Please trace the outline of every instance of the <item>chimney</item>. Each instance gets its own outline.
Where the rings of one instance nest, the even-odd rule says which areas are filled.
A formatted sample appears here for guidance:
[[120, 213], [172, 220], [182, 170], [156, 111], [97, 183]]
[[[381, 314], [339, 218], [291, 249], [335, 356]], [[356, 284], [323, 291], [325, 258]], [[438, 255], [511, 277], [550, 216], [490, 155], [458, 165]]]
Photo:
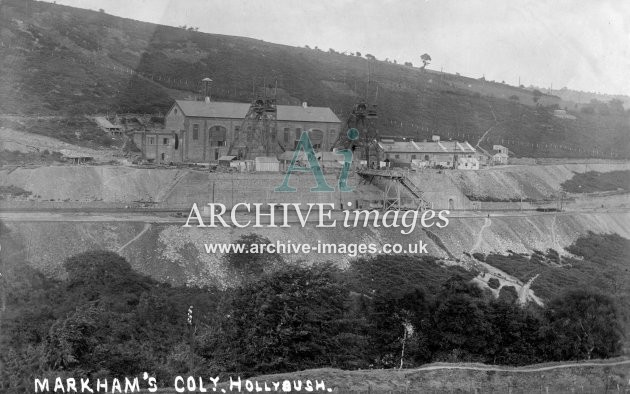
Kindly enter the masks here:
[[204, 100], [206, 104], [209, 104], [211, 100], [210, 101], [211, 94], [210, 96], [210, 91], [212, 79], [205, 77], [207, 78], [202, 79], [202, 81], [204, 88], [204, 95], [205, 99]]

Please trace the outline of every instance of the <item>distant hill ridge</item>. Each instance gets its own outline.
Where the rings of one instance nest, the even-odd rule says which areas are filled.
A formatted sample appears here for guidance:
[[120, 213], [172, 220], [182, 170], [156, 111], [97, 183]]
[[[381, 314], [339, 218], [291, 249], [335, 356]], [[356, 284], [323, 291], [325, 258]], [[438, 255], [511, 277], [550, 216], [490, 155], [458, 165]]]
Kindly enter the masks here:
[[444, 138], [465, 139], [486, 149], [497, 143], [505, 145], [517, 156], [627, 158], [630, 154], [630, 121], [627, 112], [613, 107], [605, 111], [598, 107], [591, 112], [568, 108], [578, 118], [572, 121], [553, 116], [553, 110], [564, 104], [559, 97], [504, 84], [338, 53], [269, 43], [253, 39], [204, 33], [131, 20], [97, 12], [42, 2], [6, 0], [0, 4], [0, 67], [0, 112], [16, 114], [88, 114], [112, 112], [164, 112], [174, 100], [199, 97], [201, 78], [210, 77], [214, 80], [211, 93], [215, 100], [249, 102], [254, 87], [275, 93], [280, 104], [299, 104], [305, 100], [309, 105], [331, 107], [343, 120], [356, 102], [367, 97], [369, 102], [379, 104], [379, 130], [380, 134], [406, 136], [422, 140], [439, 133]]

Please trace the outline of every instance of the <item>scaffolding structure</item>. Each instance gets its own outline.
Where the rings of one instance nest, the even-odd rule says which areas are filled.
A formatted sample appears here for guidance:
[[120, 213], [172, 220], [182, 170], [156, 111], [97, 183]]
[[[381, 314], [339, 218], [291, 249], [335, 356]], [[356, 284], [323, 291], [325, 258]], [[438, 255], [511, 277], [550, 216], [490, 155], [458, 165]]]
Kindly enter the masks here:
[[351, 149], [354, 153], [358, 150], [360, 154], [359, 158], [366, 161], [368, 168], [379, 167], [380, 161], [380, 150], [378, 146], [378, 134], [376, 124], [378, 117], [378, 113], [376, 103], [369, 107], [365, 101], [361, 101], [355, 105], [348, 117], [347, 124], [347, 130], [356, 129], [359, 133], [359, 137], [354, 140], [350, 140], [346, 137], [345, 133], [341, 133], [333, 145], [333, 149]]
[[382, 185], [376, 185], [383, 190], [382, 205], [384, 210], [425, 210], [431, 208], [431, 203], [425, 200], [422, 190], [413, 182], [405, 171], [392, 169], [383, 170], [367, 169], [363, 169], [356, 172], [361, 178], [360, 184], [374, 184], [375, 180], [379, 180]]
[[280, 151], [284, 150], [277, 141], [277, 108], [275, 98], [259, 98], [252, 101], [252, 102], [239, 128], [235, 130], [234, 137], [231, 142], [227, 154], [236, 156], [241, 160], [252, 160], [256, 157], [274, 155]]

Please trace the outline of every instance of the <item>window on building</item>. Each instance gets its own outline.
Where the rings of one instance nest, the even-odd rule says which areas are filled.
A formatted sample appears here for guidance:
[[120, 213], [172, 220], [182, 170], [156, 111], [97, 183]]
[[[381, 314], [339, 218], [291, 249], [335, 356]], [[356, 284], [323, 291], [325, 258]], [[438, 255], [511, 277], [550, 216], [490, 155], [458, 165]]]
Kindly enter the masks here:
[[415, 154], [413, 155], [411, 155], [411, 159], [413, 160], [417, 160], [415, 159], [417, 158]]
[[163, 145], [168, 145], [169, 143], [169, 138], [163, 138]]
[[322, 130], [314, 129], [309, 134], [312, 144], [314, 149], [321, 149], [321, 148], [323, 144], [324, 134]]
[[174, 114], [177, 114], [178, 112], [179, 111], [175, 108], [174, 110]]
[[149, 145], [151, 145], [155, 144], [155, 140], [154, 137], [148, 137], [147, 140]]
[[425, 155], [424, 158], [425, 161], [429, 161], [430, 159], [429, 155]]
[[290, 128], [284, 128], [284, 135], [283, 139], [284, 143], [288, 143], [289, 142], [290, 134]]
[[227, 129], [222, 126], [214, 126], [209, 129], [209, 140], [210, 146], [224, 146], [225, 142], [227, 139]]
[[297, 146], [301, 137], [302, 131], [302, 129], [301, 128], [297, 128], [296, 127], [295, 132], [294, 149], [298, 147]]
[[395, 156], [395, 159], [399, 159], [400, 157], [399, 153], [398, 155], [397, 153]]
[[193, 127], [193, 137], [192, 135], [193, 140], [198, 140], [199, 138], [199, 126], [198, 124], [194, 124]]

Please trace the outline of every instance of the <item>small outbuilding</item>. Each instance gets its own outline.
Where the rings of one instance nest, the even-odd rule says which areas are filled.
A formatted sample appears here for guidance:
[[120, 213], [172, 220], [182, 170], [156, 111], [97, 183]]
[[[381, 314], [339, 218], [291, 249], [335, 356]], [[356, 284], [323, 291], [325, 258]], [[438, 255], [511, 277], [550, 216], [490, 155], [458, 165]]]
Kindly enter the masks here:
[[279, 172], [280, 168], [280, 164], [279, 160], [274, 157], [264, 157], [256, 157], [254, 161], [255, 163], [255, 172]]
[[113, 135], [121, 135], [122, 133], [122, 129], [120, 126], [112, 124], [109, 120], [104, 117], [95, 117], [95, 121], [100, 128], [109, 133]]
[[494, 150], [490, 152], [492, 156], [492, 163], [496, 165], [504, 165], [508, 164], [508, 157], [509, 157], [507, 153]]
[[457, 169], [462, 170], [478, 170], [480, 166], [479, 160], [475, 157], [462, 157], [458, 159], [457, 164]]
[[60, 152], [64, 157], [66, 159], [74, 164], [84, 164], [93, 161], [94, 157], [88, 154], [82, 152], [71, 150], [62, 149]]
[[225, 155], [227, 156], [222, 156], [218, 158], [218, 161], [220, 166], [229, 167], [231, 166], [231, 163], [237, 160], [237, 157], [235, 156], [229, 156]]

